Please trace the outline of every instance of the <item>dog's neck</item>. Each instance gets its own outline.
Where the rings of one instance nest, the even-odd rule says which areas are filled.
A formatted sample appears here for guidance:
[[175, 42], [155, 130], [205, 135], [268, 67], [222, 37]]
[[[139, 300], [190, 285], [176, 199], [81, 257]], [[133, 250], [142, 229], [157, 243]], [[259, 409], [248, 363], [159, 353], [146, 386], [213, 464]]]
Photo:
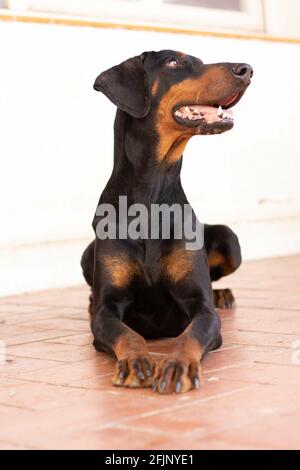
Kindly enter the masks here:
[[171, 163], [168, 159], [168, 152], [170, 155], [170, 148], [174, 144], [171, 140], [166, 147], [165, 155], [161, 155], [161, 147], [158, 134], [154, 124], [149, 126], [149, 121], [145, 122], [132, 119], [125, 113], [118, 110], [116, 116], [114, 127], [115, 137], [114, 160], [114, 169], [109, 183], [109, 187], [114, 187], [122, 194], [126, 193], [134, 202], [145, 203], [154, 202], [158, 203], [167, 202], [172, 194], [172, 200], [177, 193], [181, 196], [182, 191], [180, 179], [180, 175], [182, 163], [182, 155]]

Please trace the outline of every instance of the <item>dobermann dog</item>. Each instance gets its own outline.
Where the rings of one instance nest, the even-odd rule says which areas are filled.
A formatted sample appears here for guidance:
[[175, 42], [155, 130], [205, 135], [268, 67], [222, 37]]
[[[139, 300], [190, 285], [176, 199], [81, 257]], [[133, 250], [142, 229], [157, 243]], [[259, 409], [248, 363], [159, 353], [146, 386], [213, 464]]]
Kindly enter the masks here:
[[[237, 236], [225, 225], [204, 225], [204, 247], [196, 250], [186, 250], [185, 239], [174, 239], [174, 220], [170, 238], [165, 240], [160, 233], [157, 239], [138, 238], [96, 239], [84, 250], [81, 263], [84, 276], [91, 289], [89, 309], [95, 349], [116, 355], [117, 360], [115, 372], [112, 380], [114, 385], [129, 387], [151, 387], [159, 393], [178, 393], [200, 388], [201, 378], [200, 359], [209, 351], [220, 347], [222, 340], [220, 332], [220, 319], [215, 308], [231, 308], [235, 299], [229, 289], [213, 291], [210, 283], [235, 271], [241, 263], [240, 247]], [[127, 196], [128, 205], [139, 203], [148, 207], [152, 204], [188, 204], [180, 179], [183, 152], [188, 141], [194, 135], [220, 134], [231, 129], [234, 123], [231, 108], [240, 100], [251, 81], [253, 71], [250, 65], [242, 63], [205, 64], [198, 58], [169, 50], [147, 52], [127, 60], [100, 74], [94, 83], [94, 89], [103, 92], [117, 107], [114, 129], [114, 165], [112, 173], [98, 204], [110, 204], [118, 208], [120, 195]], [[155, 338], [174, 337], [174, 347], [166, 359], [156, 364], [148, 351], [145, 339]], [[96, 213], [93, 222], [95, 233], [98, 222], [104, 218]]]

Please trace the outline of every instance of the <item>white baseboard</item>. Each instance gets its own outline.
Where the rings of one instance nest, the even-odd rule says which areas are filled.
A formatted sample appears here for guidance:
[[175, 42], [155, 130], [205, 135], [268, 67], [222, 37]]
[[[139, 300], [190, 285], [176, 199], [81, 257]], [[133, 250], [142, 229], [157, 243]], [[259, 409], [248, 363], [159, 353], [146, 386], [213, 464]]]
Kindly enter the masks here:
[[[61, 241], [51, 243], [0, 249], [0, 296], [24, 292], [63, 287], [84, 283], [81, 271], [80, 260], [83, 251], [89, 242], [88, 238], [76, 241]], [[234, 224], [230, 227], [238, 234], [242, 249], [243, 261], [248, 260], [295, 254], [300, 253], [300, 219], [279, 220]]]
[[0, 249], [0, 276], [1, 280], [0, 289], [0, 296], [32, 291], [63, 287], [79, 284], [85, 282], [81, 273], [80, 260], [83, 251], [88, 244], [90, 240], [81, 240], [77, 241], [65, 241], [17, 247], [12, 249]]
[[242, 250], [242, 254], [243, 260], [249, 260], [266, 258], [296, 254], [300, 254], [300, 218], [288, 218], [284, 219], [262, 221], [242, 223], [230, 225], [233, 230], [235, 231], [239, 238]]

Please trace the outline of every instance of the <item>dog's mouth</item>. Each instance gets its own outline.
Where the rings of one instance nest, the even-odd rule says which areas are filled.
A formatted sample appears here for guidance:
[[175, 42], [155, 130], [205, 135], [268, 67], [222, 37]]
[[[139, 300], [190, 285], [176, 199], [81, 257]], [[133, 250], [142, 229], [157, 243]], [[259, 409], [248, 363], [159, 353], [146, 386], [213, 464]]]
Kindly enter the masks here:
[[234, 117], [233, 112], [231, 109], [241, 98], [244, 92], [237, 92], [219, 100], [218, 102], [211, 105], [211, 106], [196, 104], [177, 105], [173, 110], [174, 119], [180, 124], [186, 127], [195, 128], [197, 134], [215, 134], [224, 132], [231, 129], [234, 124]]

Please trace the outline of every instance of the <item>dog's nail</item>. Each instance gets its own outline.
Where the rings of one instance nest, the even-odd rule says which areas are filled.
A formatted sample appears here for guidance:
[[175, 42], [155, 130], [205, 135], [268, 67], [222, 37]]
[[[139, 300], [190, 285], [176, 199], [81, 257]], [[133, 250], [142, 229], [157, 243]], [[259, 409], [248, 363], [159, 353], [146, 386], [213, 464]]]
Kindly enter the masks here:
[[198, 378], [196, 376], [193, 381], [194, 388], [196, 389], [200, 389], [200, 382]]
[[166, 386], [166, 381], [164, 381], [160, 384], [159, 391], [162, 392], [165, 390]]
[[181, 382], [178, 381], [176, 384], [176, 388], [175, 389], [176, 393], [180, 393], [182, 387]]
[[140, 371], [137, 373], [137, 377], [141, 380], [144, 380], [145, 378], [144, 373]]
[[155, 391], [157, 390], [157, 385], [158, 381], [156, 380], [155, 380], [152, 385], [152, 390]]
[[147, 370], [146, 368], [146, 373], [148, 377], [151, 377], [152, 375], [152, 369], [148, 368]]
[[119, 374], [119, 379], [123, 380], [125, 378], [126, 374], [126, 372], [124, 371], [120, 371]]

